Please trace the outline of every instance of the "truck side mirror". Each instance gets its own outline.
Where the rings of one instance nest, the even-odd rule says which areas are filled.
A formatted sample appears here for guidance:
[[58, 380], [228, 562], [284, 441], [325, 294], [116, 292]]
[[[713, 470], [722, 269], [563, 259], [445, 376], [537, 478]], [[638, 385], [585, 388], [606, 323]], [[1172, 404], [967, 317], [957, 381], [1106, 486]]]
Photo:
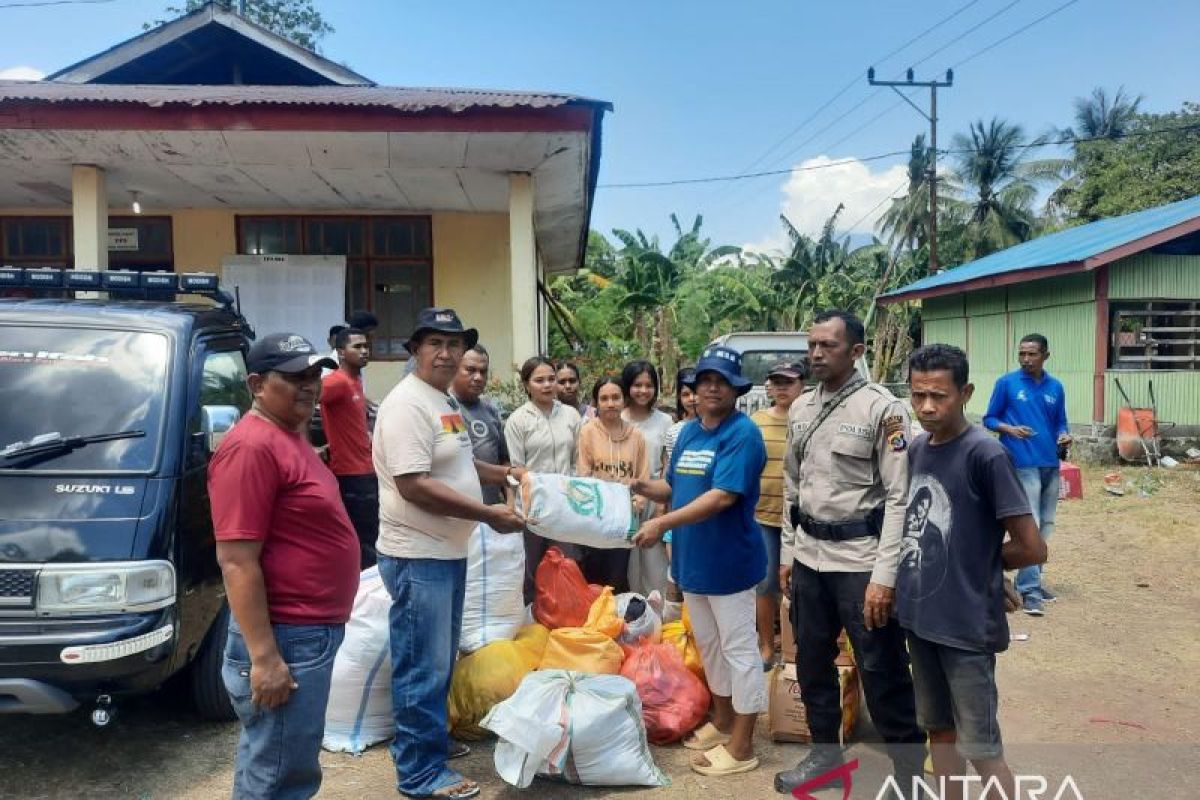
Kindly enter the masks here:
[[201, 407], [201, 431], [204, 436], [207, 450], [210, 454], [215, 451], [223, 438], [240, 418], [241, 412], [236, 406], [228, 405], [206, 405]]

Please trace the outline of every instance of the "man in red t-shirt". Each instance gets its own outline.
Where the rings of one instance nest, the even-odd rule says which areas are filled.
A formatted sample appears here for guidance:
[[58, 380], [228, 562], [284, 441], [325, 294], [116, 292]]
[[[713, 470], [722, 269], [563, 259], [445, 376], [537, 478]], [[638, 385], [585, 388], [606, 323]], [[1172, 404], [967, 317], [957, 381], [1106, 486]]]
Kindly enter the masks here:
[[298, 334], [269, 334], [253, 344], [246, 358], [253, 407], [222, 441], [209, 465], [208, 480], [217, 553], [231, 613], [222, 677], [242, 726], [236, 757], [233, 795], [238, 798], [312, 797], [321, 785], [319, 754], [334, 657], [343, 638], [358, 584], [358, 539], [341, 501], [336, 480], [307, 441], [306, 430], [319, 396], [321, 368], [335, 365]]
[[374, 471], [367, 421], [368, 403], [363, 390], [362, 371], [369, 359], [368, 337], [361, 330], [351, 327], [340, 330], [334, 337], [339, 366], [323, 378], [320, 400], [322, 422], [329, 446], [328, 466], [337, 478], [343, 502], [358, 536], [361, 550], [360, 568], [365, 569], [376, 564], [375, 542], [378, 535], [379, 519], [378, 481]]

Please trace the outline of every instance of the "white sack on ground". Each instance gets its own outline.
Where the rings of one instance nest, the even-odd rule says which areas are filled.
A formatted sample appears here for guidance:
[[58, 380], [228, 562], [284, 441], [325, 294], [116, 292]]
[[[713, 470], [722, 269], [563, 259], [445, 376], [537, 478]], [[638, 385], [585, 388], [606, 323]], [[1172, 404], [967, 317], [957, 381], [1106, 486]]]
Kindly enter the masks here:
[[391, 679], [388, 612], [391, 605], [391, 599], [376, 566], [362, 572], [350, 618], [346, 625], [344, 640], [335, 657], [322, 746], [328, 751], [360, 753], [373, 744], [390, 739], [395, 733], [390, 689]]
[[648, 747], [640, 703], [634, 683], [619, 675], [597, 675], [559, 670], [544, 670], [528, 674], [514, 695], [493, 708], [480, 724], [500, 736], [493, 755], [497, 772], [506, 782], [523, 789], [531, 784], [535, 774], [565, 779], [571, 783], [600, 786], [669, 786], [669, 778], [657, 768]]
[[481, 523], [471, 535], [468, 546], [467, 567], [460, 650], [465, 653], [474, 652], [493, 641], [513, 638], [526, 619], [523, 591], [525, 565], [524, 540], [522, 534], [502, 534]]

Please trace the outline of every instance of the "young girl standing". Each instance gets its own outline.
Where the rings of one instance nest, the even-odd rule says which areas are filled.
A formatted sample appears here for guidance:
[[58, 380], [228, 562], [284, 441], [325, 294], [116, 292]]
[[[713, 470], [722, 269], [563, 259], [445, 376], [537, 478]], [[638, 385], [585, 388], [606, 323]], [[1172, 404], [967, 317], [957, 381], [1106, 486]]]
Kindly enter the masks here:
[[[621, 380], [627, 404], [622, 417], [640, 431], [645, 440], [650, 480], [662, 477], [664, 446], [667, 432], [675, 422], [669, 415], [657, 409], [660, 386], [659, 374], [654, 366], [647, 361], [639, 360], [628, 363], [622, 371]], [[659, 542], [655, 547], [635, 551], [631, 556], [629, 567], [629, 590], [646, 595], [655, 590], [666, 593], [669, 575], [669, 562], [664, 544]], [[650, 502], [642, 516], [645, 520], [656, 513], [656, 506]]]
[[[644, 437], [632, 424], [622, 419], [621, 414], [626, 405], [622, 385], [616, 378], [606, 377], [597, 382], [592, 393], [593, 404], [597, 411], [597, 416], [585, 423], [580, 432], [578, 448], [577, 475], [627, 484], [648, 477], [648, 462]], [[617, 593], [628, 591], [628, 569], [631, 551], [623, 549], [606, 549], [585, 547], [580, 566], [589, 583], [612, 586]], [[635, 513], [640, 514], [647, 502], [638, 496], [634, 502]]]

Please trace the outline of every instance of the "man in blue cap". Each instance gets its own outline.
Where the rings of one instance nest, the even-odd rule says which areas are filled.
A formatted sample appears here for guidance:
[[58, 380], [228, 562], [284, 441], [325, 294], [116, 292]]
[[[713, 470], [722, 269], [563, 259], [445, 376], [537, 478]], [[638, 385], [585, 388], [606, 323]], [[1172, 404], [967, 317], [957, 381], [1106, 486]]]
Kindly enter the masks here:
[[750, 390], [752, 383], [741, 375], [741, 355], [728, 347], [707, 347], [696, 366], [692, 386], [698, 398], [698, 424], [689, 424], [680, 431], [664, 479], [635, 481], [632, 490], [656, 502], [672, 504], [670, 512], [644, 522], [634, 540], [639, 547], [653, 547], [668, 529], [672, 531], [671, 579], [682, 589], [714, 702], [714, 718], [684, 740], [684, 746], [701, 752], [692, 763], [693, 770], [708, 776], [722, 776], [751, 771], [760, 765], [753, 748], [753, 732], [758, 713], [766, 710], [766, 686], [756, 635], [756, 586], [766, 575], [767, 559], [763, 539], [754, 517], [760, 486], [759, 478], [768, 456], [759, 428], [736, 407], [737, 398]]

